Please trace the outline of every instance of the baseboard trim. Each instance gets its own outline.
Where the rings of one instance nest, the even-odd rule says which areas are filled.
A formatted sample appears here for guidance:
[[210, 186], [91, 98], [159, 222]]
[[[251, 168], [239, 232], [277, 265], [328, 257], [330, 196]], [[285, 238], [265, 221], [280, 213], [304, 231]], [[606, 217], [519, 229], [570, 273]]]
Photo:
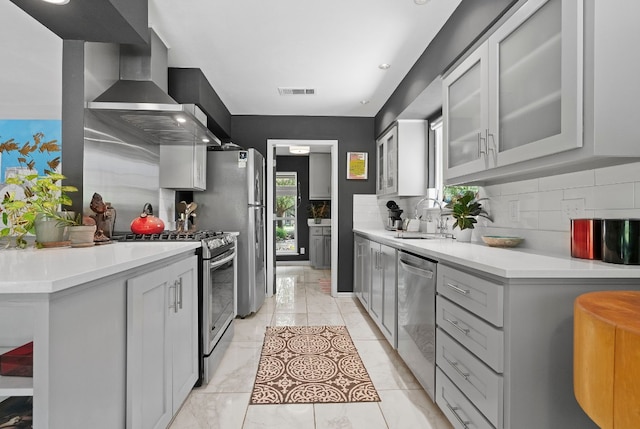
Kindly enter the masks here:
[[346, 298], [353, 297], [355, 296], [353, 292], [337, 292], [337, 297], [342, 298]]
[[292, 260], [290, 261], [276, 261], [276, 266], [289, 266], [293, 265], [300, 266], [308, 266], [310, 265], [310, 261], [306, 260], [298, 261]]

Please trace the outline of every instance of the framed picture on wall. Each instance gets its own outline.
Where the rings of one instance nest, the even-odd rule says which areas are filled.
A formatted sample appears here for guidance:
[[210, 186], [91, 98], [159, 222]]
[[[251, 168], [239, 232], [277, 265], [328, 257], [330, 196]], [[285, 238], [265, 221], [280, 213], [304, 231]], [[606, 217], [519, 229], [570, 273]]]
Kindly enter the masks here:
[[347, 152], [347, 180], [366, 180], [368, 177], [368, 152]]

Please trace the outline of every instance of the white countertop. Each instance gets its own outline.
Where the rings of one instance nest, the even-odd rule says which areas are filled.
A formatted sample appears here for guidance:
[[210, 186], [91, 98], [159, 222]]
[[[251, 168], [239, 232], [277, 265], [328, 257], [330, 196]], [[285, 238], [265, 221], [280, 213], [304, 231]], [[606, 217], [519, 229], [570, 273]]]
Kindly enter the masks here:
[[327, 219], [323, 218], [322, 220], [321, 218], [321, 223], [315, 223], [315, 219], [309, 219], [307, 220], [308, 226], [331, 226], [331, 219]]
[[0, 294], [21, 293], [53, 293], [94, 280], [116, 274], [186, 252], [200, 247], [200, 241], [196, 242], [118, 242], [86, 248], [62, 248], [40, 249], [33, 248], [21, 249], [0, 249]]
[[421, 255], [433, 258], [441, 262], [446, 261], [506, 278], [601, 278], [620, 279], [629, 278], [640, 279], [640, 265], [623, 265], [607, 263], [600, 261], [579, 259], [570, 257], [549, 256], [541, 255], [525, 249], [512, 248], [508, 249], [490, 247], [482, 243], [460, 243], [453, 239], [404, 239], [394, 238], [397, 232], [380, 229], [354, 229], [353, 231], [365, 235], [374, 240], [397, 248], [415, 252]]

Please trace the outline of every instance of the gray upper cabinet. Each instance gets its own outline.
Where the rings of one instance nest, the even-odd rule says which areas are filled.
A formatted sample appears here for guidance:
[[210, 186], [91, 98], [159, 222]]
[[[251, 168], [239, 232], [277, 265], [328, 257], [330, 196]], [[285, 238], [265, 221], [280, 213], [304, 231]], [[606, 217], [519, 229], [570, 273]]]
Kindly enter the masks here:
[[195, 190], [199, 191], [206, 190], [206, 166], [207, 150], [205, 145], [195, 145], [191, 146], [185, 145], [162, 145], [160, 148], [160, 187], [165, 188], [183, 190]]
[[376, 193], [380, 195], [417, 196], [426, 194], [427, 182], [427, 159], [426, 120], [399, 120], [377, 140], [376, 160], [377, 164]]
[[[593, 0], [530, 0], [522, 5], [477, 48], [443, 79], [444, 169], [446, 183], [494, 183], [561, 173], [631, 161], [640, 155], [640, 147], [630, 141], [640, 114], [628, 112], [640, 96], [640, 87], [620, 77], [620, 72], [629, 77], [640, 73], [640, 59], [626, 54], [634, 51], [632, 40], [637, 39], [635, 24], [624, 7], [604, 6]], [[638, 5], [628, 4], [637, 12]]]
[[311, 153], [309, 156], [309, 200], [327, 200], [331, 199], [331, 153]]

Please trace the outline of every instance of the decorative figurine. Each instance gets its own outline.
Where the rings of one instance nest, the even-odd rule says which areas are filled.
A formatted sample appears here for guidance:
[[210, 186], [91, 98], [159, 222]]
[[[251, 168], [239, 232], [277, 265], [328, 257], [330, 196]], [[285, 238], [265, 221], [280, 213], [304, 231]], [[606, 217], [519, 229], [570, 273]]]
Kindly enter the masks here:
[[112, 236], [116, 215], [116, 211], [109, 202], [104, 203], [102, 197], [99, 193], [94, 193], [90, 205], [90, 209], [96, 214], [91, 217], [95, 220], [97, 228], [95, 235], [95, 241], [108, 241]]

